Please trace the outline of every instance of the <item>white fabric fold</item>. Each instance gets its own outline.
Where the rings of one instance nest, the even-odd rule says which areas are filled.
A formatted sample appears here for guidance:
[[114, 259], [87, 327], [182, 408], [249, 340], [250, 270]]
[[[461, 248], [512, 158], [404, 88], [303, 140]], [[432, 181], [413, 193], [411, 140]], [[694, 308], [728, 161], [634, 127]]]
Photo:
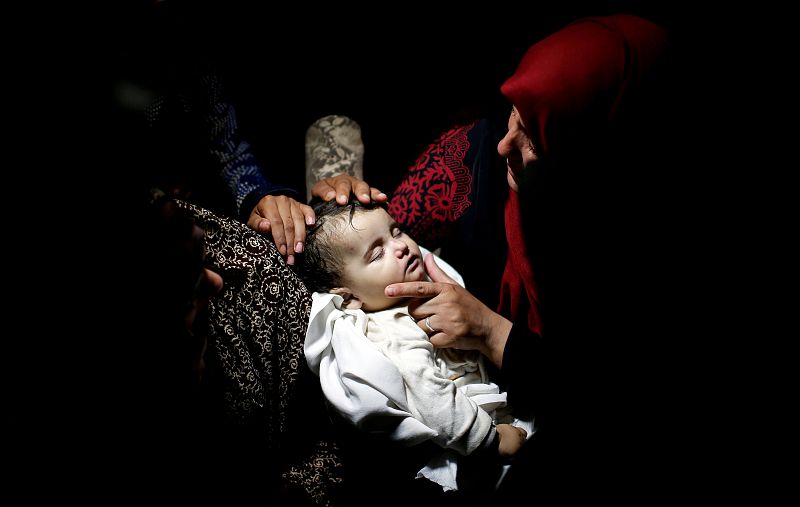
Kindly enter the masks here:
[[404, 384], [401, 375], [395, 366], [365, 335], [367, 319], [363, 311], [341, 310], [342, 296], [332, 294], [314, 293], [309, 326], [304, 347], [308, 365], [320, 378], [321, 387], [328, 402], [344, 417], [359, 428], [369, 431], [385, 431], [392, 440], [408, 445], [414, 445], [436, 436], [436, 432], [414, 419], [408, 409]]
[[[391, 440], [410, 446], [432, 439], [443, 447], [447, 445], [437, 431], [414, 417], [413, 413], [418, 410], [418, 406], [410, 406], [402, 374], [395, 363], [366, 334], [370, 319], [363, 311], [342, 309], [342, 296], [326, 293], [315, 293], [304, 348], [307, 364], [319, 376], [323, 392], [330, 405], [342, 416], [360, 429], [370, 432], [385, 432]], [[480, 408], [477, 414], [483, 426], [474, 428], [479, 440], [483, 439], [489, 430], [494, 431], [485, 421], [495, 417], [494, 410], [506, 406], [506, 394], [499, 392], [498, 386], [492, 383], [465, 383], [459, 378], [457, 396], [463, 395]], [[444, 490], [457, 490], [456, 480], [458, 452], [445, 448], [442, 453], [431, 460], [418, 474], [442, 486]], [[437, 264], [450, 276], [463, 285], [463, 280], [453, 268], [437, 257]], [[474, 449], [476, 436], [471, 435], [469, 448]], [[481, 375], [470, 375], [463, 378], [479, 379]], [[423, 256], [430, 253], [423, 249]]]

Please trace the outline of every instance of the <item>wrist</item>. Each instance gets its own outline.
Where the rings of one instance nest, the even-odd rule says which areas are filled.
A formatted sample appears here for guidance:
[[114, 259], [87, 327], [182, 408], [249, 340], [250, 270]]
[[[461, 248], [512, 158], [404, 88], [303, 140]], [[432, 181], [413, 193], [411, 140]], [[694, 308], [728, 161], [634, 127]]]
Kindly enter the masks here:
[[485, 349], [481, 351], [493, 364], [499, 368], [502, 367], [505, 348], [509, 335], [514, 323], [495, 313], [496, 318], [492, 322], [484, 342]]

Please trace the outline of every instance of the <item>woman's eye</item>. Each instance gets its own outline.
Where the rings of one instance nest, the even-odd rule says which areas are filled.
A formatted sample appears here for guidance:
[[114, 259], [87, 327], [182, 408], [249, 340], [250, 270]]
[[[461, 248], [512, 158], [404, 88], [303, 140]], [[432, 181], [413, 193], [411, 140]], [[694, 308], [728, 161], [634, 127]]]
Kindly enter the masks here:
[[398, 237], [402, 235], [402, 230], [398, 227], [396, 227], [392, 229], [392, 236], [394, 237]]

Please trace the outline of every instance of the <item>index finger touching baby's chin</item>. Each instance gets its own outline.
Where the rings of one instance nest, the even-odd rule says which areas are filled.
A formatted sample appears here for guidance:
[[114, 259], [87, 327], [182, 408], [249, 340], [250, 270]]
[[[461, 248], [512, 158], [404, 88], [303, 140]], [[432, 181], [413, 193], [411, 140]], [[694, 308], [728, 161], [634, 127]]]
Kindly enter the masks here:
[[403, 283], [399, 285], [390, 285], [385, 288], [385, 295], [389, 297], [396, 297], [404, 295], [402, 291], [403, 287]]
[[386, 287], [385, 294], [390, 297], [429, 297], [437, 295], [439, 292], [435, 288], [433, 283], [427, 282], [405, 282], [403, 283], [393, 284]]

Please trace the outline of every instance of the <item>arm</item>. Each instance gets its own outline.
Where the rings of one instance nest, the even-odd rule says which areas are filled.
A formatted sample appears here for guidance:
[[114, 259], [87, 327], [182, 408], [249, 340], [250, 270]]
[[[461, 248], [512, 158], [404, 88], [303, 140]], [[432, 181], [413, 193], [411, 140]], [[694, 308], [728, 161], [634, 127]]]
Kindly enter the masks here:
[[449, 347], [468, 350], [478, 350], [500, 368], [509, 397], [509, 404], [514, 407], [515, 415], [522, 417], [541, 412], [542, 405], [547, 404], [546, 395], [553, 390], [549, 380], [553, 377], [552, 364], [555, 356], [548, 343], [537, 334], [527, 329], [527, 316], [522, 316], [518, 322], [512, 323], [484, 305], [461, 286], [444, 281], [449, 279], [435, 264], [433, 256], [427, 256], [424, 261], [432, 282], [406, 282], [387, 286], [386, 295], [394, 297], [414, 297], [421, 298], [408, 307], [421, 329], [426, 330], [425, 317], [430, 316], [433, 327], [438, 331], [431, 336], [431, 343], [437, 347]]
[[409, 410], [415, 418], [437, 433], [434, 441], [443, 448], [453, 449], [463, 455], [470, 454], [481, 446], [493, 430], [491, 417], [471, 399], [458, 389], [454, 382], [445, 377], [435, 363], [433, 346], [420, 331], [415, 332], [413, 338], [408, 336], [408, 330], [404, 329], [402, 338], [388, 338], [378, 344], [397, 368], [403, 378]]
[[418, 326], [424, 331], [428, 331], [424, 318], [429, 317], [431, 324], [437, 332], [433, 333], [430, 338], [433, 345], [437, 347], [449, 347], [467, 350], [478, 350], [498, 367], [502, 365], [505, 348], [512, 326], [510, 321], [490, 309], [462, 287], [458, 285], [443, 272], [436, 264], [433, 256], [429, 255], [424, 260], [426, 269], [433, 282], [407, 282], [388, 285], [385, 294], [390, 297], [405, 297], [420, 298], [409, 305], [410, 314], [418, 321]]
[[234, 197], [239, 217], [256, 231], [271, 235], [282, 256], [286, 257], [289, 264], [293, 264], [293, 254], [302, 251], [302, 244], [305, 238], [305, 226], [314, 223], [314, 214], [310, 207], [297, 201], [298, 194], [289, 187], [273, 184], [264, 177], [261, 166], [250, 149], [250, 145], [239, 136], [235, 109], [223, 96], [220, 86], [214, 77], [206, 77], [205, 81], [208, 98], [209, 115], [207, 119], [211, 154], [217, 159], [221, 167], [221, 176]]
[[[235, 110], [231, 104], [222, 99], [219, 89], [212, 82], [210, 100], [212, 113], [210, 123], [212, 152], [219, 160], [223, 168], [222, 175], [234, 196], [241, 220], [258, 232], [272, 235], [276, 245], [289, 264], [294, 264], [294, 254], [302, 252], [307, 225], [314, 225], [315, 218], [312, 208], [298, 201], [298, 194], [292, 189], [270, 183], [264, 176], [261, 167], [250, 150], [250, 145], [239, 137]], [[377, 202], [384, 202], [389, 198], [377, 189], [371, 187], [365, 182], [349, 174], [343, 173], [320, 180], [312, 189], [312, 194], [327, 201], [336, 196], [339, 204], [346, 204], [351, 191], [362, 203], [369, 203], [371, 199]]]
[[275, 184], [266, 179], [260, 164], [252, 152], [249, 144], [239, 136], [236, 112], [232, 104], [224, 97], [220, 85], [214, 76], [203, 78], [207, 95], [209, 113], [207, 119], [210, 151], [220, 164], [222, 177], [233, 197], [241, 220], [246, 222], [252, 210], [265, 195], [286, 195], [294, 198], [298, 197], [297, 191], [289, 187]]

